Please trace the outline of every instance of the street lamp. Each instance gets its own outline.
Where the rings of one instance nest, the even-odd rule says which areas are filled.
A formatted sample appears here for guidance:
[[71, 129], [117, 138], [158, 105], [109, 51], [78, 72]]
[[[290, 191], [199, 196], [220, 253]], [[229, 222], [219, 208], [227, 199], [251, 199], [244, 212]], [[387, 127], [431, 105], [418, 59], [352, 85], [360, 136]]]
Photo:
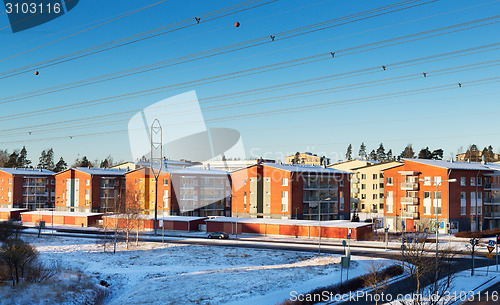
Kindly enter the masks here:
[[330, 197], [326, 198], [320, 199], [319, 204], [319, 238], [318, 253], [321, 254], [321, 203], [324, 201], [329, 201], [332, 199]]
[[[436, 267], [435, 274], [435, 291], [437, 291], [438, 279], [438, 255], [439, 245], [438, 241], [439, 225], [439, 213], [437, 213], [438, 203], [437, 199], [436, 197], [439, 190], [439, 186], [444, 182], [452, 183], [457, 181], [457, 179], [451, 179], [436, 181], [438, 180], [434, 179], [434, 184], [436, 187], [436, 192], [434, 196], [435, 202], [434, 212], [436, 215], [436, 225], [435, 223], [436, 229], [435, 227], [436, 233], [436, 264], [435, 269]], [[419, 181], [428, 181], [424, 179], [423, 179], [419, 179]], [[448, 201], [449, 203], [449, 199], [448, 197]]]

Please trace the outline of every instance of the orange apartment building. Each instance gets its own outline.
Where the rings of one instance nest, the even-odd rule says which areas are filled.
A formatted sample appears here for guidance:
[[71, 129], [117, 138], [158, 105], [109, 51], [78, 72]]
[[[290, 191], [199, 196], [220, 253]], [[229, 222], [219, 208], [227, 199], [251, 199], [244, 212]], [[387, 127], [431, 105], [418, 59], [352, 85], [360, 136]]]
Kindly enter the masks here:
[[95, 212], [99, 213], [108, 212], [120, 200], [124, 197], [125, 189], [125, 174], [126, 170], [116, 169], [88, 168], [84, 167], [79, 167], [66, 170], [59, 173], [55, 174], [56, 188], [56, 195], [55, 202], [57, 211], [80, 212], [90, 213]]
[[[297, 219], [316, 220], [320, 218], [321, 213], [321, 220], [350, 219], [350, 206], [349, 202], [350, 194], [350, 173], [334, 169], [317, 166], [289, 165], [270, 163], [261, 163], [239, 170], [232, 173], [233, 196], [232, 217], [257, 218], [286, 219]], [[321, 211], [319, 206], [321, 200]]]
[[[384, 221], [386, 227], [393, 231], [422, 231], [426, 229], [430, 232], [435, 230], [437, 215], [439, 224], [439, 232], [447, 233], [449, 228], [453, 232], [462, 231], [477, 230], [485, 225], [483, 220], [485, 191], [484, 186], [485, 176], [493, 172], [489, 167], [480, 163], [458, 162], [451, 162], [439, 160], [405, 159], [403, 164], [384, 171], [385, 183], [384, 181], [385, 200]], [[456, 179], [456, 182], [447, 182], [451, 179]], [[437, 190], [436, 183], [439, 185]]]
[[53, 208], [55, 200], [55, 189], [53, 172], [45, 169], [21, 168], [0, 168], [0, 208], [21, 208], [31, 210], [46, 208]]
[[[183, 168], [172, 168], [168, 167], [161, 172], [158, 179], [157, 208], [159, 216], [191, 216], [200, 217], [223, 216], [230, 216], [231, 196], [231, 187], [229, 174], [225, 171], [210, 169], [196, 166]], [[135, 203], [134, 206], [139, 206], [144, 214], [154, 215], [155, 205], [155, 178], [150, 168], [144, 167], [126, 173], [127, 196], [129, 203]]]

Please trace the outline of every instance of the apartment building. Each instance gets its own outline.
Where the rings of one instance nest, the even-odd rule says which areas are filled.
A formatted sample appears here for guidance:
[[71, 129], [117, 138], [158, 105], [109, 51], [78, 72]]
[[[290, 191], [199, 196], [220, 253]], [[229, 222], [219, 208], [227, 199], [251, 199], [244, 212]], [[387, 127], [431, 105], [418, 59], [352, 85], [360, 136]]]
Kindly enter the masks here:
[[493, 172], [485, 174], [484, 189], [485, 193], [484, 200], [484, 228], [489, 229], [500, 228], [500, 163], [491, 163], [487, 164], [489, 169], [493, 170]]
[[326, 168], [318, 166], [292, 165], [269, 163], [260, 163], [232, 173], [233, 196], [232, 217], [284, 219], [330, 220], [339, 219], [349, 219], [350, 213], [349, 201], [350, 193], [349, 173], [331, 168]]
[[88, 168], [86, 167], [75, 167], [55, 174], [56, 192], [56, 196], [55, 200], [56, 206], [56, 210], [60, 211], [79, 212], [91, 213], [92, 212], [105, 213], [113, 210], [116, 205], [123, 199], [125, 192], [125, 174], [126, 170], [118, 169]]
[[0, 207], [5, 208], [23, 208], [31, 210], [46, 208], [51, 208], [54, 206], [55, 198], [54, 172], [44, 169], [22, 168], [0, 168]]
[[[490, 174], [494, 171], [483, 163], [451, 162], [439, 160], [404, 159], [404, 163], [384, 171], [385, 208], [384, 212], [385, 224], [392, 231], [403, 231], [425, 230], [434, 231], [436, 226], [436, 218], [439, 225], [439, 232], [443, 233], [460, 231], [477, 230], [485, 226], [483, 220], [485, 191], [484, 186], [485, 176]], [[456, 182], [448, 182], [452, 179], [456, 179]]]
[[127, 196], [128, 204], [133, 203], [141, 209], [144, 214], [154, 215], [156, 197], [157, 202], [158, 215], [163, 216], [173, 215], [182, 216], [210, 217], [219, 216], [230, 216], [231, 194], [230, 175], [225, 171], [210, 169], [198, 166], [194, 166], [178, 169], [168, 167], [159, 173], [157, 191], [156, 193], [156, 188], [154, 175], [150, 168], [146, 167], [131, 171], [126, 174]]
[[326, 156], [319, 156], [310, 152], [304, 152], [306, 153], [301, 153], [293, 155], [287, 156], [285, 159], [285, 164], [294, 164], [315, 165], [321, 166], [325, 164], [327, 165], [330, 164], [330, 159], [325, 157]]
[[384, 204], [384, 170], [392, 168], [402, 164], [399, 162], [387, 162], [389, 163], [375, 164], [369, 164], [365, 166], [351, 169], [354, 173], [351, 179], [351, 195], [354, 200], [352, 209], [359, 213], [361, 218], [364, 219], [383, 218]]

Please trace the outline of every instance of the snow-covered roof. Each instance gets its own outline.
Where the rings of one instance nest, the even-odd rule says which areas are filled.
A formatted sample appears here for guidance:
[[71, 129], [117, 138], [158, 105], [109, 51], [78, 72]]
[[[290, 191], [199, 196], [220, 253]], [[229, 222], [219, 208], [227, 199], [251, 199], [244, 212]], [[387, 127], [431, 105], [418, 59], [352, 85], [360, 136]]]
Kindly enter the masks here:
[[[157, 220], [171, 221], [184, 222], [188, 222], [207, 219], [207, 217], [202, 217], [182, 216], [164, 216], [158, 215]], [[107, 215], [104, 217], [115, 218], [126, 218], [126, 215], [122, 214], [114, 214], [112, 215]], [[142, 219], [148, 219], [152, 220], [154, 219], [154, 215], [147, 215], [141, 214], [140, 217]]]
[[19, 208], [0, 208], [0, 212], [10, 212], [23, 211], [27, 211], [27, 209]]
[[407, 161], [419, 163], [437, 167], [449, 169], [468, 170], [483, 170], [485, 171], [492, 170], [484, 164], [475, 162], [465, 162], [453, 161], [453, 162], [441, 160], [423, 159], [404, 159], [405, 163]]
[[202, 166], [189, 166], [191, 167], [181, 168], [182, 169], [176, 168], [167, 168], [167, 172], [171, 173], [172, 174], [195, 175], [222, 175], [227, 176], [228, 172], [223, 170], [213, 169], [214, 168], [209, 169], [205, 168]]
[[103, 213], [95, 213], [75, 212], [55, 211], [48, 211], [44, 210], [46, 211], [36, 211], [22, 212], [21, 215], [43, 215], [48, 216], [46, 215], [55, 216], [67, 216], [82, 217], [86, 217], [103, 215]]
[[487, 163], [486, 166], [490, 169], [496, 171], [500, 171], [500, 163]]
[[111, 175], [124, 175], [127, 171], [123, 169], [105, 168], [95, 168], [81, 167], [77, 167], [73, 169], [92, 175], [98, 175], [102, 176]]
[[309, 173], [334, 174], [351, 174], [353, 173], [339, 170], [332, 168], [328, 168], [330, 167], [325, 168], [321, 166], [299, 165], [280, 164], [272, 163], [264, 163], [263, 165], [283, 170], [292, 172]]
[[333, 227], [346, 228], [355, 228], [372, 225], [372, 223], [356, 222], [352, 222], [348, 220], [339, 220], [321, 221], [321, 225], [319, 221], [311, 220], [305, 220], [283, 219], [275, 219], [253, 218], [246, 218], [224, 217], [216, 217], [218, 218], [207, 219], [204, 221], [209, 222], [226, 222], [233, 223], [237, 221], [239, 223], [248, 223], [282, 225], [309, 226]]
[[52, 175], [55, 173], [53, 172], [45, 169], [27, 168], [0, 168], [1, 171], [14, 175], [26, 175], [24, 176], [30, 175], [28, 176], [34, 175], [32, 176], [41, 175]]

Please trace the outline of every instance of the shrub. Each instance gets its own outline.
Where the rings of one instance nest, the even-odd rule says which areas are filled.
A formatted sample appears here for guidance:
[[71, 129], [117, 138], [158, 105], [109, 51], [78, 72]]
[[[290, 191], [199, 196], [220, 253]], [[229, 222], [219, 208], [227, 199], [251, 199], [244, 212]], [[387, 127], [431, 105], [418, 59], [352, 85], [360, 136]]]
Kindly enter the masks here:
[[494, 230], [474, 231], [467, 231], [459, 232], [454, 234], [455, 237], [474, 238], [480, 238], [495, 237], [496, 235], [500, 235], [500, 229], [492, 229]]

